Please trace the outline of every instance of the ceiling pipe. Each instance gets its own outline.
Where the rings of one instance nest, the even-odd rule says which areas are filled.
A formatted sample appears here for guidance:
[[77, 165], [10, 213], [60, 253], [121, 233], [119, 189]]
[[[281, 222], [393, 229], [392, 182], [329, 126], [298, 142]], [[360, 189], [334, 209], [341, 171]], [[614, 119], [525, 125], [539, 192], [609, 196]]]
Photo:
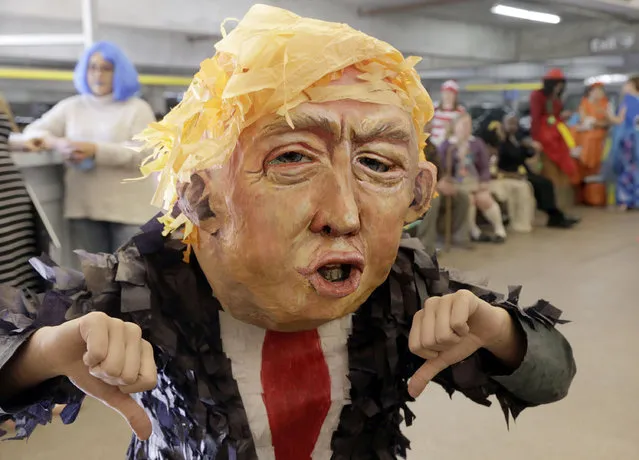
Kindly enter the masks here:
[[212, 34], [191, 34], [186, 36], [186, 40], [190, 43], [203, 42], [211, 42], [216, 43], [222, 39], [222, 35]]
[[458, 61], [475, 62], [489, 64], [496, 64], [512, 62], [512, 59], [507, 59], [495, 57], [472, 56], [464, 55], [446, 54], [433, 52], [413, 51], [402, 49], [401, 51], [404, 56], [416, 56], [421, 57], [426, 60], [428, 59], [449, 60]]
[[630, 25], [639, 23], [639, 9], [635, 6], [618, 4], [614, 5], [610, 3], [597, 0], [593, 5], [593, 1], [589, 3], [582, 0], [557, 0], [553, 2], [546, 0], [527, 0], [530, 2], [547, 5], [550, 3], [556, 8], [560, 8], [570, 14], [589, 17], [593, 19], [606, 20], [613, 20], [617, 22]]
[[96, 0], [82, 0], [82, 33], [76, 34], [29, 34], [7, 35], [0, 35], [0, 46], [10, 47], [23, 46], [73, 46], [82, 45], [86, 48], [90, 46], [94, 42], [97, 28], [97, 22], [95, 14], [96, 10]]
[[360, 7], [357, 9], [358, 15], [364, 17], [379, 16], [389, 14], [394, 14], [401, 13], [418, 9], [425, 9], [433, 7], [446, 6], [453, 4], [468, 2], [471, 0], [427, 0], [388, 6], [366, 7]]
[[20, 34], [18, 35], [0, 35], [0, 47], [33, 46], [69, 46], [84, 45], [85, 41], [84, 34]]

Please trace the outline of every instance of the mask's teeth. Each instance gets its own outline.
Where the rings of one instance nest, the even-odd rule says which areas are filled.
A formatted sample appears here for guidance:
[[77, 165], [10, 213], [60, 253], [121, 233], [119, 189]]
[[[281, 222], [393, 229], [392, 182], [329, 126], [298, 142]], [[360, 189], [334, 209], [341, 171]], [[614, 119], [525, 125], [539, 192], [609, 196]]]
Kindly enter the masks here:
[[347, 279], [350, 274], [350, 265], [328, 265], [319, 269], [318, 271], [323, 278], [330, 282], [343, 281]]

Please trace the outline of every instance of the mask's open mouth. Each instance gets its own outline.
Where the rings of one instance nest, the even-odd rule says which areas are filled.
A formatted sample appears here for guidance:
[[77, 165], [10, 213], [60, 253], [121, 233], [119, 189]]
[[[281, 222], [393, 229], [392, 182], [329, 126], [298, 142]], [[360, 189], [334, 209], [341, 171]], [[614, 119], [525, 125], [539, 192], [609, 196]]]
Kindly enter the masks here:
[[324, 297], [341, 298], [349, 295], [355, 292], [359, 287], [365, 264], [365, 259], [360, 253], [354, 252], [346, 253], [332, 252], [320, 255], [315, 261], [305, 268], [298, 269], [299, 273], [307, 279], [317, 294]]
[[353, 267], [352, 265], [348, 264], [330, 264], [319, 268], [318, 272], [326, 281], [333, 282], [341, 282], [345, 281], [350, 277]]
[[341, 298], [349, 295], [355, 292], [358, 288], [360, 284], [362, 274], [362, 270], [358, 265], [350, 264], [345, 264], [331, 263], [319, 267], [316, 271], [309, 275], [307, 277], [315, 291], [320, 295], [326, 297]]

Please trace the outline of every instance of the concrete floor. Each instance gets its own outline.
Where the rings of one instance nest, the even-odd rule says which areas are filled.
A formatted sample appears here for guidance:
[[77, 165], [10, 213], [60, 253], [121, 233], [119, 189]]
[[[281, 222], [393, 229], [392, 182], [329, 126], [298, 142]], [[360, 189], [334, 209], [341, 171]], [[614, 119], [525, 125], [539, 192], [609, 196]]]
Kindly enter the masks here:
[[[451, 400], [435, 385], [412, 406], [418, 417], [414, 426], [406, 431], [414, 447], [409, 459], [470, 460], [639, 460], [639, 405], [635, 393], [639, 388], [639, 366], [636, 352], [639, 348], [639, 303], [638, 299], [639, 269], [639, 212], [622, 214], [586, 209], [581, 211], [584, 221], [572, 231], [555, 231], [539, 228], [529, 235], [513, 235], [504, 246], [483, 246], [473, 251], [455, 251], [442, 257], [443, 264], [490, 275], [493, 287], [504, 289], [509, 284], [523, 284], [522, 303], [532, 302], [538, 297], [547, 298], [564, 311], [564, 317], [574, 322], [561, 328], [573, 345], [578, 366], [578, 373], [568, 397], [557, 404], [526, 410], [508, 432], [499, 407], [483, 408], [457, 396]], [[59, 459], [112, 460], [122, 459], [129, 437], [127, 424], [98, 403], [88, 400], [74, 426], [64, 427], [58, 423], [38, 429], [28, 442], [0, 443], [0, 460], [55, 460]]]

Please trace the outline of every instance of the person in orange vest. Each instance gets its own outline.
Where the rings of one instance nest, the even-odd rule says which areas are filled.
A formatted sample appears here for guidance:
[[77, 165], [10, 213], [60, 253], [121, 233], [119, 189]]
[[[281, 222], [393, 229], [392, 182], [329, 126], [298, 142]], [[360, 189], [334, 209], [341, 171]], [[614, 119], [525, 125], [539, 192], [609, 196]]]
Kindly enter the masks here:
[[604, 149], [610, 124], [610, 111], [609, 102], [602, 83], [596, 82], [588, 87], [579, 107], [579, 123], [574, 129], [574, 137], [577, 144], [581, 149], [581, 153], [577, 163], [578, 171], [576, 179], [577, 181], [578, 201], [593, 205], [604, 205], [606, 200], [605, 195], [605, 185], [598, 180], [592, 181], [600, 172]]
[[588, 88], [587, 96], [583, 98], [579, 108], [581, 125], [583, 130], [580, 136], [579, 143], [582, 147], [582, 153], [579, 160], [581, 172], [583, 176], [598, 174], [601, 166], [601, 163], [607, 131], [610, 125], [609, 112], [609, 102], [602, 83], [595, 83]]

